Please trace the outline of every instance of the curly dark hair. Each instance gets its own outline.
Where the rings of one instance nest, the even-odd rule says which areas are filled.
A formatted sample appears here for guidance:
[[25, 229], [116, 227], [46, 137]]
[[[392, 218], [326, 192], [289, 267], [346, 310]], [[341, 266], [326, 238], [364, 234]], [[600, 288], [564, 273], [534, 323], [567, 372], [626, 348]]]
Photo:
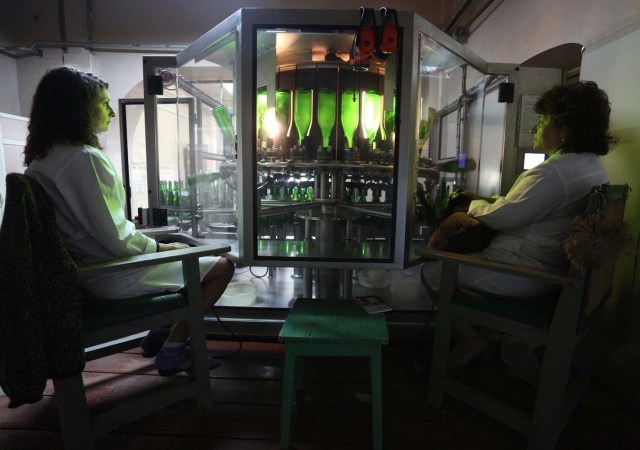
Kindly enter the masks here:
[[24, 165], [28, 166], [34, 160], [44, 158], [52, 146], [59, 143], [67, 143], [75, 145], [90, 145], [97, 148], [101, 147], [94, 129], [94, 120], [93, 103], [98, 97], [101, 90], [108, 88], [108, 84], [92, 73], [80, 70], [72, 67], [65, 66], [49, 70], [43, 77], [37, 87], [33, 98], [28, 131], [29, 131], [24, 152]]
[[584, 81], [563, 86], [557, 86], [545, 92], [535, 105], [535, 113], [550, 115], [553, 123], [564, 132], [564, 146], [561, 151], [576, 153], [594, 153], [598, 155], [606, 155], [611, 145], [615, 143], [615, 139], [609, 135], [609, 118], [611, 109], [607, 94], [593, 81]]

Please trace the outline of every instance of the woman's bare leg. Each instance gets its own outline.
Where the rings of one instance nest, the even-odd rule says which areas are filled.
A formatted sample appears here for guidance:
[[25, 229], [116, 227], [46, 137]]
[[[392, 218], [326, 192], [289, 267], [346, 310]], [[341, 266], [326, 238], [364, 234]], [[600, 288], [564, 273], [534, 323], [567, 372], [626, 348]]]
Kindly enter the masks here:
[[[225, 290], [234, 273], [234, 264], [223, 256], [205, 276], [201, 284], [202, 298], [202, 311], [203, 315], [207, 314]], [[177, 343], [185, 343], [188, 336], [188, 327], [186, 321], [181, 321], [174, 325], [167, 339], [168, 342]]]

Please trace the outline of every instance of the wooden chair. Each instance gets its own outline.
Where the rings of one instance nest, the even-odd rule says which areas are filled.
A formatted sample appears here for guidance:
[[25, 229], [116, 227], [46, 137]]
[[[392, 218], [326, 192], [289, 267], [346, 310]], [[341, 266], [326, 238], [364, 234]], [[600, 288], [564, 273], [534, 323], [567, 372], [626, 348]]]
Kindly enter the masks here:
[[[183, 320], [187, 321], [191, 340], [192, 368], [189, 382], [185, 383], [182, 377], [164, 387], [139, 397], [122, 399], [114, 408], [96, 414], [89, 410], [81, 372], [69, 377], [53, 379], [61, 429], [66, 450], [90, 450], [95, 448], [94, 441], [97, 436], [179, 401], [191, 398], [196, 399], [201, 407], [207, 408], [210, 404], [210, 382], [206, 349], [204, 322], [201, 309], [201, 294], [198, 258], [203, 256], [224, 254], [230, 250], [230, 246], [202, 246], [190, 248], [123, 258], [77, 269], [79, 278], [177, 261], [181, 262], [187, 293], [166, 293], [113, 301], [90, 300], [82, 303], [81, 348], [85, 348], [84, 356], [87, 361], [103, 357], [137, 345], [139, 338], [127, 342], [126, 338], [141, 332]], [[9, 177], [23, 185], [31, 185], [29, 189], [36, 189], [43, 193], [35, 181], [23, 175], [11, 174], [6, 178], [9, 185]], [[52, 207], [41, 201], [34, 205], [38, 215], [53, 214]], [[60, 252], [67, 254], [60, 239], [52, 239]], [[33, 197], [26, 203], [33, 204]]]
[[[604, 302], [610, 294], [616, 257], [603, 261], [599, 267], [582, 270], [572, 265], [567, 273], [554, 273], [490, 261], [482, 258], [443, 251], [420, 249], [417, 253], [425, 258], [442, 260], [443, 266], [429, 388], [429, 402], [439, 408], [445, 393], [481, 411], [528, 436], [528, 450], [541, 450], [553, 448], [590, 378], [588, 368], [578, 368], [573, 362], [576, 348], [601, 314]], [[451, 344], [452, 322], [456, 317], [480, 326], [503, 333], [533, 348], [545, 346], [533, 411], [527, 413], [464, 383], [447, 372], [447, 362]], [[456, 285], [457, 271], [461, 264], [532, 278], [559, 286], [559, 295], [546, 298], [511, 298], [473, 291]], [[593, 189], [589, 199], [589, 213], [598, 213], [610, 223], [622, 224], [629, 187], [603, 185]]]

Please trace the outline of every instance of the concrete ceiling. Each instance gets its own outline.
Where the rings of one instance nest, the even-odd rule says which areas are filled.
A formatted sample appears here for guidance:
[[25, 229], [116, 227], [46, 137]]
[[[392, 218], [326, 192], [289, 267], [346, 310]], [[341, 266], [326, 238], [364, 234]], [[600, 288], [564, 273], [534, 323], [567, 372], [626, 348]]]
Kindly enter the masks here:
[[[50, 47], [81, 46], [98, 50], [159, 51], [172, 51], [172, 46], [181, 47], [189, 44], [241, 7], [290, 8], [311, 9], [320, 7], [318, 0], [255, 0], [249, 1], [209, 0], [0, 0], [0, 52], [17, 58], [34, 55], [41, 48]], [[464, 42], [472, 23], [489, 14], [502, 0], [388, 0], [384, 1], [369, 1], [365, 6], [377, 9], [384, 6], [406, 11], [414, 11], [442, 30]], [[362, 4], [361, 0], [322, 0], [322, 9], [358, 9]]]

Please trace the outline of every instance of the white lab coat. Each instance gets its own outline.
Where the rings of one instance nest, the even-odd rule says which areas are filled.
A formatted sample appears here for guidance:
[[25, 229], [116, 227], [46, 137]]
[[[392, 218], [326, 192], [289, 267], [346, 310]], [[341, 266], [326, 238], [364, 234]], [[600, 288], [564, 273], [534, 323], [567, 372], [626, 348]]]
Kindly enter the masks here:
[[[566, 153], [556, 152], [538, 166], [522, 173], [507, 194], [491, 204], [483, 200], [471, 201], [469, 213], [493, 229], [498, 231], [488, 247], [477, 254], [492, 260], [554, 271], [565, 271], [568, 265], [562, 246], [568, 236], [573, 218], [585, 210], [588, 193], [593, 186], [608, 182], [606, 171], [598, 156], [591, 153]], [[540, 296], [549, 292], [554, 287], [524, 278], [468, 267], [460, 267], [458, 280], [461, 285], [487, 292], [521, 297]], [[441, 263], [426, 263], [423, 270], [426, 279], [435, 290], [439, 289]]]
[[[113, 164], [105, 153], [91, 146], [54, 145], [44, 159], [33, 161], [25, 172], [39, 182], [51, 198], [55, 208], [57, 225], [67, 248], [78, 265], [84, 265], [120, 257], [156, 252], [156, 242], [136, 230], [134, 224], [125, 218], [126, 199], [123, 184]], [[83, 285], [98, 297], [105, 299], [125, 298], [156, 292], [180, 290], [184, 284], [180, 261], [147, 268], [135, 269], [83, 279]], [[200, 258], [201, 280], [220, 258]]]

